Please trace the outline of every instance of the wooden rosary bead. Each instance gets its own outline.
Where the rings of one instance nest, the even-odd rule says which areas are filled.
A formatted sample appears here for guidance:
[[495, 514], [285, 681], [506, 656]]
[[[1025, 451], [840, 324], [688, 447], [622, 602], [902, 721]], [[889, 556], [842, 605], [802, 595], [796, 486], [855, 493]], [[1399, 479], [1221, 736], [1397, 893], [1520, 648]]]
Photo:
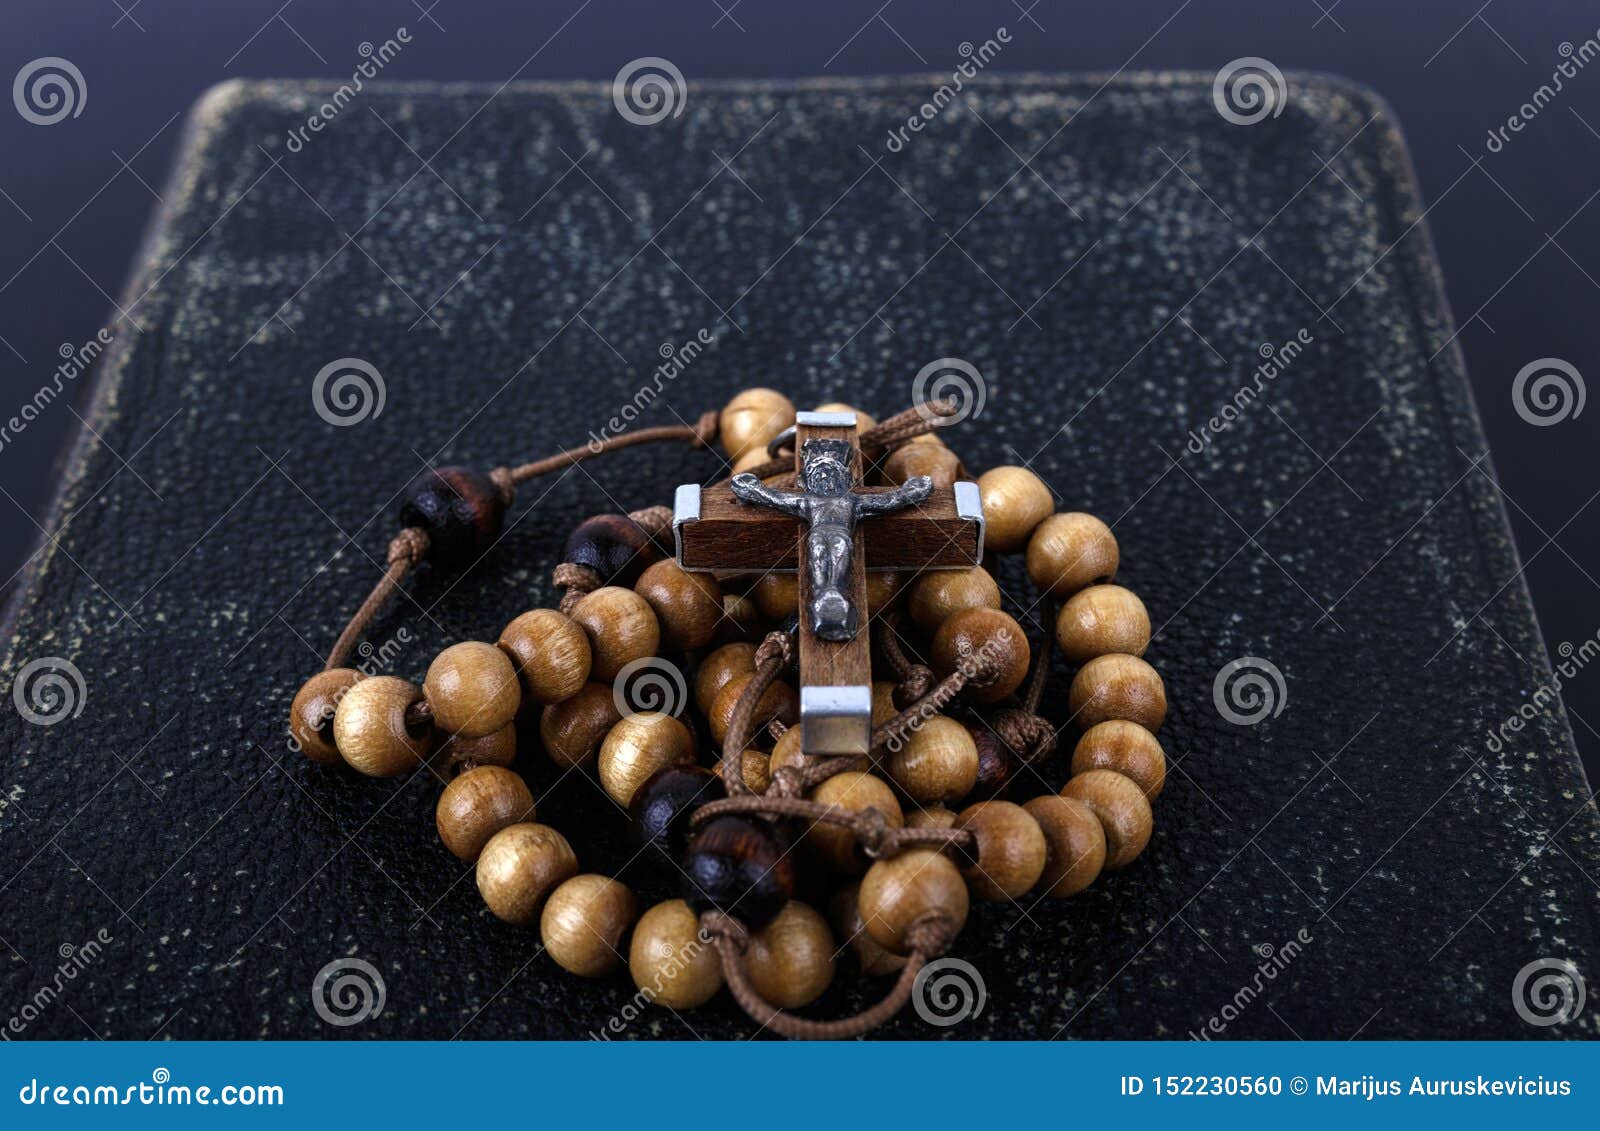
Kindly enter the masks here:
[[829, 902], [829, 919], [838, 937], [843, 938], [854, 951], [863, 974], [874, 977], [897, 973], [908, 960], [903, 956], [893, 955], [876, 943], [866, 932], [859, 913], [859, 883], [853, 882], [838, 890]]
[[361, 672], [348, 668], [335, 668], [321, 672], [307, 680], [294, 697], [290, 711], [290, 733], [299, 750], [313, 761], [324, 764], [338, 764], [341, 760], [334, 740], [333, 722], [337, 707], [346, 692], [364, 677]]
[[1071, 664], [1082, 664], [1100, 655], [1120, 653], [1141, 657], [1150, 642], [1151, 627], [1147, 611], [1139, 597], [1130, 590], [1117, 585], [1101, 584], [1083, 589], [1067, 600], [1058, 613], [1055, 628], [1056, 640], [1066, 661]]
[[467, 641], [447, 647], [430, 664], [423, 685], [436, 724], [441, 730], [471, 738], [491, 734], [514, 722], [521, 700], [520, 687], [516, 672], [506, 654], [493, 645], [476, 641]]
[[967, 693], [972, 700], [981, 703], [992, 703], [1012, 695], [1028, 676], [1031, 651], [1025, 633], [1013, 618], [998, 609], [979, 607], [958, 611], [945, 620], [938, 630], [931, 645], [931, 657], [935, 669], [942, 678], [960, 669], [973, 672], [986, 671], [994, 674], [985, 682], [968, 684]]
[[[798, 719], [799, 705], [798, 694], [793, 687], [782, 681], [774, 681], [761, 696], [753, 716], [753, 733], [775, 718], [787, 725], [793, 725]], [[707, 718], [712, 737], [718, 748], [724, 742], [736, 704], [744, 689], [755, 675], [751, 672], [736, 676], [727, 682], [717, 694]]]
[[676, 765], [659, 770], [643, 782], [635, 792], [629, 808], [631, 841], [636, 850], [656, 864], [674, 866], [686, 848], [689, 832], [689, 820], [695, 808], [726, 796], [722, 778], [707, 769], [694, 765]]
[[723, 613], [723, 593], [720, 585], [710, 573], [685, 571], [673, 560], [665, 559], [648, 567], [635, 584], [634, 590], [648, 602], [659, 623], [662, 643], [669, 651], [681, 652], [704, 647], [712, 640]]
[[937, 804], [923, 807], [915, 807], [905, 816], [905, 827], [916, 829], [949, 829], [954, 827], [957, 819], [957, 814], [945, 806]]
[[921, 804], [958, 800], [966, 796], [977, 782], [978, 756], [974, 740], [962, 724], [946, 716], [937, 715], [926, 719], [901, 742], [898, 750], [891, 749], [886, 760], [886, 768], [893, 782], [913, 800]]
[[728, 472], [730, 476], [752, 470], [772, 461], [770, 457], [764, 447], [753, 448], [734, 460]]
[[884, 480], [889, 484], [900, 485], [912, 478], [925, 475], [931, 479], [935, 488], [948, 489], [960, 478], [960, 461], [956, 454], [942, 445], [926, 444], [907, 444], [890, 453], [882, 462], [881, 469]]
[[498, 644], [517, 668], [527, 695], [542, 705], [561, 702], [575, 695], [590, 678], [591, 652], [587, 636], [583, 629], [568, 617], [555, 609], [540, 608], [525, 612], [510, 622], [499, 637]]
[[1111, 654], [1093, 658], [1079, 670], [1070, 687], [1068, 699], [1069, 712], [1079, 726], [1086, 729], [1108, 720], [1119, 719], [1137, 723], [1153, 733], [1158, 731], [1165, 717], [1167, 705], [1164, 686], [1158, 673], [1145, 660], [1129, 655]]
[[964, 854], [968, 862], [961, 870], [973, 895], [986, 900], [1014, 900], [1030, 890], [1039, 879], [1048, 857], [1046, 840], [1037, 820], [1020, 806], [1004, 801], [981, 801], [967, 808], [959, 815], [956, 828], [973, 831], [977, 846]]
[[709, 713], [718, 693], [733, 677], [754, 672], [756, 645], [745, 642], [736, 642], [722, 645], [704, 658], [695, 671], [693, 693], [695, 704], [702, 715]]
[[407, 728], [406, 709], [422, 698], [422, 690], [407, 680], [391, 676], [371, 676], [346, 689], [335, 711], [333, 726], [335, 745], [346, 764], [363, 774], [376, 777], [394, 776], [421, 765], [432, 747], [433, 732], [431, 727]]
[[871, 725], [875, 728], [895, 717], [899, 712], [894, 702], [895, 683], [891, 681], [882, 680], [871, 683]]
[[980, 566], [962, 570], [940, 570], [923, 573], [910, 586], [907, 607], [912, 621], [925, 633], [931, 636], [954, 614], [972, 608], [1001, 609], [1001, 594], [993, 575], [985, 568]]
[[912, 927], [925, 918], [936, 917], [945, 921], [954, 935], [966, 922], [969, 906], [968, 888], [956, 865], [946, 855], [929, 849], [912, 849], [874, 863], [863, 878], [859, 893], [859, 915], [870, 938], [893, 955], [910, 954]]
[[660, 627], [654, 611], [645, 599], [630, 589], [607, 585], [585, 595], [572, 607], [571, 617], [587, 634], [592, 656], [591, 674], [594, 680], [611, 682], [628, 663], [656, 655], [660, 642]]
[[[811, 793], [811, 800], [853, 812], [876, 809], [889, 827], [898, 828], [905, 824], [901, 807], [892, 789], [885, 781], [869, 773], [846, 771], [822, 781]], [[803, 838], [808, 849], [837, 872], [848, 874], [861, 874], [870, 863], [848, 829], [827, 821], [818, 821], [809, 825]]]
[[1008, 553], [1023, 549], [1036, 528], [1053, 513], [1054, 503], [1049, 489], [1034, 472], [1019, 466], [999, 466], [985, 472], [978, 479], [985, 521], [985, 549], [997, 553]]
[[449, 851], [464, 861], [475, 862], [489, 838], [502, 829], [514, 823], [534, 820], [534, 799], [522, 778], [513, 771], [497, 766], [480, 766], [461, 774], [450, 781], [442, 792], [436, 808], [436, 827], [441, 840]]
[[684, 900], [670, 900], [656, 905], [644, 913], [634, 927], [629, 950], [629, 969], [635, 985], [647, 1001], [674, 1010], [690, 1009], [708, 1002], [723, 985], [723, 973], [719, 955], [709, 939], [701, 934], [698, 916]]
[[801, 729], [797, 726], [792, 726], [783, 733], [774, 745], [773, 751], [769, 759], [769, 775], [775, 775], [781, 768], [792, 768], [803, 771], [813, 758], [803, 753], [801, 747]]
[[756, 602], [748, 595], [725, 594], [723, 600], [723, 613], [713, 640], [718, 643], [741, 642], [753, 642], [761, 635], [765, 626], [764, 618]]
[[556, 886], [577, 873], [578, 863], [571, 846], [560, 832], [546, 825], [523, 822], [509, 825], [494, 834], [483, 847], [476, 865], [476, 882], [481, 896], [492, 913], [507, 923], [526, 926], [536, 922], [545, 898]]
[[570, 534], [564, 549], [564, 562], [590, 567], [596, 572], [604, 585], [628, 586], [634, 582], [645, 567], [663, 557], [661, 549], [645, 531], [627, 515], [613, 513], [592, 516], [581, 522]]
[[1129, 778], [1110, 770], [1093, 769], [1072, 777], [1061, 791], [1062, 796], [1083, 802], [1093, 811], [1104, 829], [1107, 845], [1105, 868], [1113, 870], [1127, 866], [1141, 853], [1149, 841], [1153, 828], [1153, 815], [1149, 802], [1138, 785]]
[[747, 787], [756, 793], [764, 793], [770, 784], [770, 759], [768, 754], [757, 749], [746, 749], [741, 755], [741, 776]]
[[1104, 828], [1092, 808], [1075, 798], [1047, 795], [1030, 799], [1022, 806], [1038, 823], [1046, 841], [1046, 861], [1038, 883], [1038, 890], [1043, 897], [1065, 898], [1085, 889], [1098, 877], [1105, 864], [1107, 848]]
[[1115, 577], [1119, 564], [1119, 546], [1108, 525], [1095, 516], [1079, 511], [1051, 515], [1039, 525], [1028, 542], [1025, 561], [1028, 574], [1041, 595], [1064, 599], [1088, 585], [1109, 582]]
[[853, 414], [856, 418], [858, 433], [864, 433], [877, 426], [878, 422], [876, 418], [848, 404], [840, 402], [830, 402], [819, 406], [814, 411], [821, 413], [846, 413]]
[[638, 914], [637, 902], [631, 890], [617, 879], [597, 874], [583, 874], [567, 879], [551, 893], [540, 916], [540, 934], [545, 950], [556, 963], [566, 970], [581, 977], [598, 978], [610, 973], [622, 964], [621, 941]]
[[764, 386], [742, 390], [726, 404], [719, 417], [719, 440], [730, 459], [737, 459], [752, 450], [765, 450], [770, 441], [795, 422], [796, 412], [794, 404], [779, 392]]
[[699, 912], [716, 909], [733, 916], [753, 930], [769, 922], [792, 896], [795, 870], [785, 840], [774, 826], [762, 819], [723, 815], [709, 821], [691, 838], [684, 857], [683, 891], [690, 906]]
[[900, 592], [905, 575], [895, 571], [869, 571], [866, 580], [868, 616], [874, 616], [889, 605]]
[[630, 804], [638, 787], [654, 773], [669, 766], [694, 762], [696, 751], [694, 738], [686, 725], [673, 716], [660, 712], [640, 712], [623, 718], [612, 727], [601, 744], [598, 761], [598, 774], [602, 787], [617, 804], [626, 809]]
[[783, 1009], [797, 1009], [810, 1004], [824, 993], [833, 979], [835, 944], [827, 923], [821, 914], [802, 902], [791, 899], [765, 927], [751, 933], [743, 961], [743, 969], [753, 988], [768, 1002]]
[[765, 618], [771, 621], [782, 621], [798, 611], [799, 582], [796, 574], [772, 572], [762, 576], [751, 589], [750, 595]]
[[1158, 739], [1141, 725], [1123, 720], [1108, 720], [1089, 728], [1077, 742], [1071, 761], [1071, 774], [1076, 775], [1092, 769], [1102, 769], [1115, 771], [1134, 781], [1151, 802], [1163, 791], [1166, 774], [1166, 757]]
[[974, 741], [978, 754], [978, 772], [974, 790], [983, 798], [993, 798], [1008, 787], [1016, 771], [1018, 760], [1012, 751], [995, 731], [983, 722], [970, 722], [965, 724]]
[[565, 700], [545, 707], [540, 716], [539, 731], [546, 754], [555, 765], [563, 769], [583, 766], [593, 760], [602, 742], [611, 729], [622, 717], [616, 705], [612, 686], [592, 682], [584, 685], [577, 694]]
[[401, 526], [422, 528], [429, 536], [428, 559], [444, 566], [455, 567], [477, 558], [490, 548], [501, 533], [507, 503], [499, 489], [486, 475], [466, 467], [441, 467], [426, 470], [412, 480], [402, 493], [398, 515]]
[[470, 738], [457, 735], [447, 735], [438, 750], [439, 764], [447, 771], [456, 767], [493, 766], [509, 767], [515, 762], [517, 750], [517, 729], [514, 722], [489, 735]]

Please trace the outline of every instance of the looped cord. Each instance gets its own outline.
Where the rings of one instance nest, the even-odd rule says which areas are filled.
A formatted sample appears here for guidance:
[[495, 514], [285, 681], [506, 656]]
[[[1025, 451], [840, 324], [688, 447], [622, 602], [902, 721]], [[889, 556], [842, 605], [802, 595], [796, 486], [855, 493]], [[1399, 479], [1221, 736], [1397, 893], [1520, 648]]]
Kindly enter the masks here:
[[1030, 763], [1047, 757], [1056, 749], [1057, 731], [1047, 719], [1024, 710], [1007, 709], [998, 712], [988, 724], [1005, 746], [1020, 754], [1024, 763]]
[[776, 631], [767, 634], [755, 654], [756, 670], [735, 702], [726, 733], [718, 772], [730, 797], [746, 796], [754, 794], [742, 775], [743, 752], [748, 746], [758, 723], [756, 713], [763, 697], [781, 673], [790, 667], [794, 660], [795, 644], [792, 633]]
[[513, 477], [512, 469], [504, 467], [498, 467], [491, 470], [487, 476], [497, 489], [502, 505], [508, 508], [514, 503], [516, 495], [516, 481]]
[[693, 427], [694, 437], [690, 442], [692, 447], [699, 448], [708, 447], [718, 439], [720, 412], [715, 409], [702, 414], [697, 420]]
[[603, 586], [603, 579], [598, 572], [591, 567], [575, 563], [563, 563], [554, 568], [552, 575], [553, 584], [564, 592], [558, 605], [562, 614], [570, 614], [574, 605], [587, 594]]
[[391, 595], [396, 592], [408, 573], [425, 559], [431, 544], [425, 529], [408, 526], [396, 534], [389, 544], [385, 572], [338, 637], [326, 660], [325, 671], [342, 666], [359, 639], [375, 619]]

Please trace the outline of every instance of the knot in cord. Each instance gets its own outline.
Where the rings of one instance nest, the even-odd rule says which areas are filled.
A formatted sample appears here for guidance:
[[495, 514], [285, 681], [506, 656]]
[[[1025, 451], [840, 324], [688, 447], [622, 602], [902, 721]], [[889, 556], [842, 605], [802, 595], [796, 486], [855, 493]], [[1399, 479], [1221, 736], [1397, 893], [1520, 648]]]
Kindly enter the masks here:
[[769, 786], [765, 796], [782, 798], [789, 797], [799, 797], [803, 795], [805, 787], [803, 772], [800, 768], [786, 765], [771, 773]]
[[604, 579], [591, 567], [575, 563], [562, 563], [554, 568], [552, 579], [555, 586], [565, 591], [560, 602], [560, 611], [564, 614], [570, 614], [573, 606], [586, 594], [602, 587]]
[[414, 567], [424, 560], [431, 546], [431, 541], [426, 531], [418, 527], [408, 527], [401, 530], [390, 542], [387, 555], [387, 563], [391, 566], [403, 563], [408, 567]]
[[515, 481], [512, 471], [506, 467], [498, 467], [491, 470], [487, 476], [497, 489], [502, 503], [507, 509], [514, 503], [516, 494]]
[[889, 845], [891, 828], [884, 814], [876, 808], [870, 807], [857, 812], [852, 827], [858, 845], [864, 854], [872, 859], [878, 859]]
[[906, 939], [911, 951], [931, 957], [936, 957], [945, 953], [954, 940], [956, 932], [952, 929], [953, 925], [945, 915], [936, 913], [924, 916], [915, 921], [907, 930]]
[[728, 941], [741, 954], [746, 951], [749, 941], [749, 931], [744, 923], [723, 911], [713, 909], [703, 913], [700, 920], [701, 930], [713, 940], [722, 939]]
[[1006, 709], [997, 713], [990, 723], [991, 728], [1007, 747], [1021, 754], [1025, 763], [1048, 757], [1055, 750], [1057, 731], [1046, 719], [1026, 711], [1014, 709]]
[[774, 631], [768, 633], [758, 647], [754, 657], [756, 665], [760, 667], [774, 661], [778, 662], [781, 669], [786, 669], [792, 664], [794, 656], [794, 637], [790, 632]]
[[897, 707], [904, 709], [927, 695], [936, 683], [936, 678], [933, 672], [928, 666], [920, 664], [911, 664], [906, 670], [895, 691], [894, 700]]

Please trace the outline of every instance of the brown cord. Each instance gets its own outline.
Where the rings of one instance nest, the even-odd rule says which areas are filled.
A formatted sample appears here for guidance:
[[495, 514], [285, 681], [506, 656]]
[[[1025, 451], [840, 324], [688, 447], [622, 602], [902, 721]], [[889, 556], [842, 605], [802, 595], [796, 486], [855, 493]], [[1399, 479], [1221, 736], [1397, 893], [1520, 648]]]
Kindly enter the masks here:
[[559, 610], [565, 615], [570, 615], [573, 607], [583, 596], [603, 586], [604, 580], [598, 572], [590, 566], [574, 563], [563, 563], [554, 568], [552, 575], [553, 585], [563, 592], [559, 602]]
[[774, 631], [767, 634], [755, 654], [756, 668], [754, 674], [736, 700], [725, 736], [719, 773], [730, 796], [750, 795], [754, 793], [742, 777], [742, 756], [753, 735], [756, 721], [754, 716], [762, 698], [781, 673], [792, 665], [795, 652], [795, 642], [792, 632]]
[[393, 538], [388, 548], [385, 573], [342, 631], [326, 659], [325, 671], [342, 666], [357, 642], [410, 571], [426, 557], [431, 542], [425, 530], [415, 527], [406, 527]]
[[[904, 444], [917, 437], [954, 423], [951, 419], [960, 411], [959, 403], [951, 398], [927, 403], [903, 411], [862, 433], [859, 440], [865, 462], [870, 463], [884, 452]], [[790, 455], [772, 459], [747, 469], [762, 481], [777, 478], [780, 486], [793, 485], [794, 458]]]
[[667, 440], [687, 442], [696, 449], [708, 446], [717, 439], [719, 412], [709, 412], [702, 415], [694, 425], [659, 426], [620, 433], [567, 450], [546, 458], [507, 469], [512, 482], [518, 484], [539, 476], [577, 464], [595, 456], [639, 444]]
[[887, 858], [913, 847], [968, 848], [973, 847], [974, 835], [969, 829], [892, 827], [877, 808], [855, 810], [795, 796], [777, 796], [770, 791], [766, 794], [747, 793], [708, 802], [695, 810], [690, 819], [691, 828], [697, 827], [719, 816], [754, 815], [777, 819], [791, 818], [839, 826], [848, 832], [869, 858]]
[[967, 685], [980, 686], [995, 677], [996, 661], [984, 657], [977, 665], [962, 665], [910, 704], [897, 715], [874, 730], [871, 737], [871, 748], [876, 751], [888, 744], [902, 744], [927, 719], [941, 712]]

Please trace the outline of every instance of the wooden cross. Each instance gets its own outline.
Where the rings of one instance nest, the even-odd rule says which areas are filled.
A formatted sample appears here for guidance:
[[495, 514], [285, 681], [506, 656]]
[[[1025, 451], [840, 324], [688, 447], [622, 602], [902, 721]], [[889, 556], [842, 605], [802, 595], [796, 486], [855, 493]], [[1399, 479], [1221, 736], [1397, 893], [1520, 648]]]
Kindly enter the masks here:
[[[866, 754], [870, 748], [871, 712], [870, 642], [864, 628], [837, 640], [838, 630], [819, 632], [810, 615], [815, 597], [806, 522], [796, 515], [741, 500], [728, 482], [705, 488], [690, 483], [676, 490], [674, 525], [678, 562], [684, 569], [719, 573], [799, 571], [799, 653], [802, 750], [809, 754]], [[959, 481], [950, 489], [933, 489], [923, 501], [904, 509], [881, 514], [863, 513], [853, 531], [849, 563], [837, 586], [866, 624], [866, 570], [914, 570], [974, 568], [981, 561], [984, 528], [981, 501], [976, 483]], [[862, 486], [862, 461], [855, 416], [848, 413], [799, 413], [793, 433], [797, 480], [803, 484], [808, 450], [847, 450], [853, 491], [864, 497], [897, 490]], [[787, 496], [769, 505], [792, 502], [800, 496], [792, 492], [766, 492]], [[789, 440], [787, 434], [773, 441], [772, 449]]]

